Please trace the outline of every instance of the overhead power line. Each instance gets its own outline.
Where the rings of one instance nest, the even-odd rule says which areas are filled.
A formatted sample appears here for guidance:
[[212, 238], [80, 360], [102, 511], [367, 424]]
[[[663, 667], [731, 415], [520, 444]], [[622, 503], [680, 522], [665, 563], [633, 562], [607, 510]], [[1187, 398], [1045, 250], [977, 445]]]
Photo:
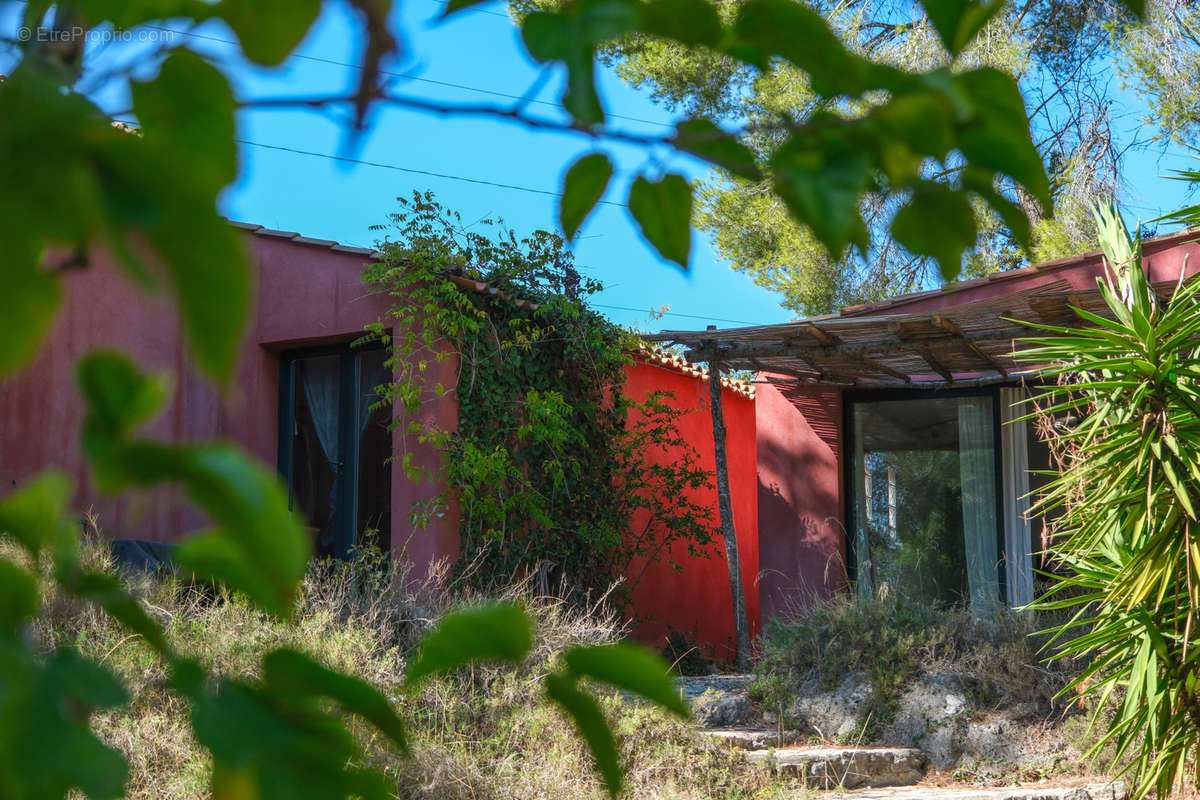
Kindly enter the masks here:
[[597, 303], [588, 303], [593, 307], [644, 313], [660, 316], [670, 316], [715, 322], [723, 322], [735, 324], [754, 325], [760, 325], [762, 321], [754, 322], [721, 318], [712, 316], [691, 314], [669, 311], [651, 311], [650, 309], [620, 306]]
[[[561, 197], [561, 193], [528, 187], [413, 168], [392, 164], [334, 155], [284, 146], [267, 144], [239, 138], [235, 140], [242, 144], [272, 150], [403, 172], [465, 182], [475, 184], [548, 196]], [[760, 322], [732, 319], [670, 311], [652, 312], [661, 315], [715, 322], [748, 325], [756, 325]], [[622, 311], [651, 313], [649, 309], [597, 303], [591, 303], [595, 307]], [[629, 208], [626, 204], [613, 201], [601, 200], [597, 203], [624, 208]]]
[[[528, 103], [553, 107], [557, 109], [562, 108], [558, 103], [529, 96], [512, 94], [459, 83], [422, 77], [416, 74], [378, 69], [380, 74], [412, 81]], [[234, 46], [240, 44], [235, 40], [162, 26], [146, 24], [146, 28], [202, 40]], [[294, 53], [287, 58], [358, 70], [362, 70], [364, 65], [321, 57]], [[672, 124], [630, 116], [610, 113], [606, 116], [618, 119], [669, 128], [674, 128]], [[446, 5], [442, 0], [430, 0], [440, 5]], [[507, 16], [494, 12], [486, 12], [503, 16]], [[481, 13], [487, 10], [478, 9]]]
[[[384, 169], [481, 185], [554, 197], [563, 197], [562, 193], [558, 192], [464, 176], [437, 172], [382, 162], [359, 159], [279, 145], [269, 144], [238, 138], [237, 142], [250, 146], [342, 162]], [[625, 208], [629, 207], [623, 203], [601, 199], [596, 203]]]

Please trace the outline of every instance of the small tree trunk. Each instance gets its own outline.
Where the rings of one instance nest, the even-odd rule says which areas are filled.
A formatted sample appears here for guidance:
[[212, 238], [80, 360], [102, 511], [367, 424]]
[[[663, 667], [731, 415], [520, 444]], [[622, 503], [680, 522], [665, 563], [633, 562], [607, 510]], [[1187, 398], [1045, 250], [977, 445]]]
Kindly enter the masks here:
[[736, 636], [737, 658], [739, 669], [747, 671], [750, 665], [750, 640], [745, 598], [742, 582], [737, 539], [733, 517], [727, 465], [725, 426], [723, 416], [720, 366], [713, 349], [709, 359], [711, 409], [715, 451], [715, 469], [718, 497], [719, 513], [729, 575]]

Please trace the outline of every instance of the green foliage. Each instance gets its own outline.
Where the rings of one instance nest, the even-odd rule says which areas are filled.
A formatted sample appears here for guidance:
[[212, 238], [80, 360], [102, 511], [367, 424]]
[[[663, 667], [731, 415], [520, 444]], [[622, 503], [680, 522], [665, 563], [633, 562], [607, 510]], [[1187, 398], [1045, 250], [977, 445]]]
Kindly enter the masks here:
[[602, 710], [593, 698], [578, 688], [574, 679], [567, 675], [551, 674], [545, 678], [546, 695], [560, 707], [573, 722], [586, 743], [600, 771], [610, 795], [615, 796], [620, 792], [622, 777], [619, 766], [616, 742], [604, 719]]
[[661, 658], [645, 649], [627, 644], [616, 644], [573, 648], [564, 653], [563, 669], [545, 677], [546, 694], [570, 717], [587, 744], [611, 796], [616, 797], [621, 791], [623, 778], [618, 758], [616, 743], [597, 700], [579, 687], [580, 680], [591, 679], [632, 694], [671, 711], [685, 720], [689, 714]]
[[560, 207], [560, 224], [567, 239], [573, 240], [584, 220], [603, 195], [613, 174], [613, 164], [605, 154], [596, 153], [582, 158], [573, 164], [564, 179], [563, 195]]
[[[370, 327], [370, 334], [391, 342], [390, 365], [398, 379], [381, 394], [402, 409], [397, 425], [411, 437], [442, 449], [445, 486], [451, 487], [460, 510], [460, 568], [474, 587], [504, 586], [516, 575], [535, 575], [543, 589], [552, 584], [569, 585], [576, 599], [605, 595], [614, 581], [627, 577], [626, 594], [641, 578], [630, 569], [638, 558], [646, 564], [666, 558], [677, 541], [696, 554], [711, 552], [715, 537], [708, 510], [691, 499], [711, 481], [692, 445], [681, 438], [675, 422], [682, 413], [660, 392], [640, 399], [626, 397], [621, 389], [638, 342], [586, 306], [586, 299], [600, 284], [578, 273], [558, 236], [541, 231], [521, 241], [504, 229], [495, 234], [463, 229], [458, 219], [428, 196], [413, 195], [391, 219], [390, 237], [379, 244], [384, 258], [367, 269], [363, 280], [395, 300], [387, 318]], [[458, 405], [457, 429], [450, 433], [429, 422], [423, 404], [454, 390]], [[430, 372], [450, 358], [458, 360], [457, 387], [436, 385]], [[486, 282], [492, 291], [463, 290], [455, 279]], [[400, 453], [400, 462], [412, 468], [410, 453]], [[412, 479], [429, 477], [409, 468]]]
[[936, 30], [948, 52], [957, 54], [961, 52], [1002, 8], [1004, 4], [998, 0], [971, 0], [967, 3], [956, 0], [926, 0], [923, 4], [931, 24]]
[[203, 684], [203, 672], [197, 663], [176, 663], [172, 680], [179, 692], [189, 700], [192, 724], [197, 740], [213, 754], [212, 785], [213, 796], [220, 798], [342, 798], [352, 795], [370, 799], [390, 797], [383, 777], [376, 772], [349, 765], [359, 758], [359, 746], [342, 720], [322, 707], [321, 698], [330, 695], [341, 702], [348, 684], [353, 684], [353, 693], [366, 697], [346, 710], [358, 711], [361, 704], [384, 711], [368, 717], [395, 740], [399, 723], [383, 695], [357, 679], [338, 675], [293, 651], [275, 650], [263, 660], [264, 677], [256, 684], [224, 677], [213, 688]]
[[[261, 660], [261, 678], [251, 680], [219, 674], [199, 659], [179, 653], [121, 580], [109, 572], [79, 570], [78, 536], [71, 531], [58, 542], [52, 589], [98, 604], [126, 634], [117, 646], [139, 634], [158, 651], [168, 675], [164, 688], [187, 704], [195, 740], [212, 755], [211, 792], [216, 798], [391, 798], [388, 778], [363, 763], [362, 743], [346, 717], [358, 717], [384, 736], [402, 754], [408, 749], [406, 728], [387, 698], [363, 679], [332, 669], [307, 654], [285, 647], [270, 649]], [[93, 713], [129, 703], [129, 695], [117, 677], [69, 646], [42, 655], [32, 649], [19, 627], [39, 610], [39, 586], [34, 574], [6, 559], [0, 559], [0, 576], [5, 577], [0, 602], [0, 720], [0, 774], [9, 795], [18, 798], [59, 798], [76, 788], [95, 798], [123, 797], [128, 771], [123, 755], [97, 739], [89, 723]], [[661, 658], [631, 645], [572, 647], [559, 671], [546, 678], [547, 693], [578, 723], [614, 796], [622, 780], [615, 744], [595, 697], [576, 685], [585, 677], [605, 682], [687, 717]], [[512, 604], [464, 610], [445, 617], [429, 634], [406, 672], [407, 689], [435, 673], [489, 660], [523, 661], [533, 644], [528, 613]], [[25, 530], [30, 521], [56, 519], [52, 509], [34, 505], [47, 491], [38, 486], [4, 503], [1, 531]]]
[[[304, 581], [296, 614], [285, 622], [264, 613], [241, 596], [213, 597], [210, 589], [189, 586], [183, 576], [126, 576], [121, 581], [161, 621], [174, 651], [199, 659], [212, 674], [257, 686], [266, 654], [282, 649], [301, 652], [318, 663], [376, 685], [403, 722], [410, 750], [400, 754], [391, 740], [363, 718], [348, 716], [346, 725], [361, 749], [353, 764], [381, 771], [391, 796], [419, 800], [515, 800], [532, 797], [594, 800], [604, 793], [604, 783], [571, 719], [545, 698], [542, 676], [560, 670], [563, 651], [618, 641], [626, 627], [615, 614], [600, 607], [579, 608], [514, 586], [487, 602], [518, 602], [534, 623], [533, 647], [522, 663], [480, 663], [427, 678], [415, 692], [405, 688], [403, 667], [411, 661], [422, 638], [437, 621], [481, 601], [426, 591], [431, 587], [413, 583], [402, 561], [393, 563], [394, 583], [364, 592], [375, 580], [378, 555], [364, 553], [347, 562], [315, 562]], [[25, 633], [41, 653], [63, 648], [104, 665], [126, 688], [132, 702], [94, 714], [90, 723], [98, 739], [119, 751], [127, 759], [129, 775], [122, 795], [130, 800], [188, 800], [210, 796], [211, 757], [193, 734], [187, 707], [170, 687], [168, 672], [140, 641], [113, 620], [44, 586], [42, 608]], [[580, 685], [596, 699], [617, 743], [628, 798], [664, 793], [741, 800], [768, 782], [761, 771], [721, 749], [699, 749], [689, 722], [600, 683]], [[89, 571], [116, 578], [104, 541], [86, 542], [81, 556]], [[11, 545], [0, 541], [0, 558], [15, 556]]]
[[215, 579], [237, 587], [272, 612], [285, 617], [291, 613], [295, 592], [311, 554], [311, 541], [299, 518], [289, 510], [286, 496], [276, 477], [236, 448], [222, 445], [171, 445], [133, 438], [133, 428], [156, 414], [163, 399], [163, 382], [140, 373], [132, 362], [117, 353], [96, 353], [86, 356], [79, 366], [79, 383], [88, 407], [83, 426], [84, 448], [93, 465], [98, 485], [108, 491], [170, 482], [181, 485], [192, 500], [220, 526], [181, 544], [176, 556], [180, 563], [202, 577]]
[[518, 607], [511, 605], [496, 605], [463, 612], [446, 620], [435, 633], [425, 639], [417, 656], [406, 668], [406, 683], [416, 685], [427, 676], [457, 668], [474, 661], [485, 660], [503, 660], [518, 663], [530, 649], [532, 634], [529, 620]]
[[576, 676], [598, 680], [620, 689], [650, 700], [684, 718], [688, 718], [688, 710], [667, 672], [660, 668], [661, 660], [658, 656], [643, 649], [629, 644], [616, 644], [601, 647], [573, 648], [565, 653], [564, 660], [567, 669]]
[[[43, 269], [47, 247], [85, 252], [95, 244], [107, 244], [132, 279], [157, 285], [163, 272], [174, 289], [197, 364], [219, 378], [228, 379], [250, 301], [244, 252], [236, 233], [215, 211], [216, 194], [236, 177], [232, 92], [223, 76], [196, 55], [181, 53], [167, 58], [156, 80], [132, 87], [134, 107], [145, 128], [141, 136], [115, 128], [85, 97], [66, 90], [59, 72], [35, 56], [26, 57], [0, 86], [0, 101], [6, 110], [0, 125], [0, 146], [5, 154], [3, 184], [14, 192], [0, 228], [0, 243], [12, 257], [4, 271], [12, 302], [26, 327], [15, 333], [14, 347], [5, 347], [0, 366], [15, 367], [28, 358], [52, 319], [60, 292], [61, 270]], [[193, 246], [196, 240], [206, 241], [205, 249]]]
[[[45, 556], [54, 565], [48, 581], [74, 598], [102, 609], [132, 636], [140, 637], [167, 666], [170, 690], [188, 706], [194, 735], [212, 756], [210, 787], [214, 797], [231, 799], [389, 797], [386, 779], [379, 771], [361, 765], [361, 750], [344, 717], [359, 716], [403, 751], [407, 734], [387, 698], [365, 681], [333, 670], [294, 649], [274, 649], [263, 658], [261, 678], [251, 681], [212, 674], [200, 661], [174, 652], [162, 628], [114, 576], [82, 567], [77, 536], [67, 509], [72, 487], [64, 477], [48, 473], [0, 500], [0, 531], [19, 544], [34, 565]], [[291, 617], [312, 545], [274, 476], [235, 448], [223, 445], [172, 445], [138, 437], [138, 428], [156, 416], [166, 396], [164, 379], [147, 375], [121, 354], [103, 352], [86, 355], [79, 364], [79, 385], [85, 405], [83, 446], [100, 488], [111, 493], [132, 486], [179, 484], [217, 527], [181, 543], [176, 558], [187, 571], [242, 594], [276, 617]], [[21, 633], [39, 606], [38, 572], [0, 559], [0, 725], [0, 775], [8, 792], [18, 798], [59, 798], [75, 788], [97, 799], [121, 797], [128, 772], [123, 756], [97, 739], [90, 727], [92, 713], [128, 702], [123, 685], [96, 663], [66, 648], [39, 655]], [[579, 710], [596, 702], [580, 690], [568, 694], [562, 687], [586, 675], [609, 681], [679, 712], [678, 700], [662, 693], [668, 668], [659, 658], [633, 649], [590, 654], [585, 648], [571, 655], [585, 665], [576, 671], [569, 663], [551, 682], [560, 688], [549, 693], [577, 718], [614, 795], [621, 784], [615, 748], [605, 748], [606, 722]], [[530, 647], [529, 623], [521, 609], [510, 606], [447, 616], [409, 670], [409, 681], [483, 659], [521, 660]], [[517, 434], [560, 449], [571, 441], [571, 430], [548, 423], [565, 413], [561, 397], [530, 395], [526, 422]]]
[[1115, 25], [1119, 37], [1116, 67], [1123, 88], [1153, 99], [1144, 121], [1158, 130], [1158, 140], [1167, 140], [1187, 146], [1194, 144], [1200, 131], [1196, 83], [1180, 77], [1200, 74], [1200, 44], [1195, 33], [1200, 27], [1200, 7], [1185, 0], [1152, 0], [1146, 3], [1145, 25]]
[[128, 698], [123, 686], [104, 668], [68, 649], [58, 650], [39, 660], [18, 640], [7, 635], [0, 637], [0, 780], [5, 788], [5, 796], [18, 800], [65, 797], [74, 788], [97, 800], [113, 800], [122, 796], [127, 773], [125, 761], [118, 752], [96, 739], [88, 724], [92, 712], [124, 704]]
[[[1200, 226], [1200, 204], [1194, 204], [1162, 216], [1159, 220], [1178, 223], [1188, 228]], [[1177, 180], [1183, 181], [1194, 186], [1200, 185], [1200, 169], [1196, 170], [1178, 170], [1171, 177]], [[1200, 148], [1191, 148], [1195, 156], [1200, 157]]]
[[[806, 227], [834, 259], [841, 259], [852, 243], [862, 255], [872, 248], [863, 203], [868, 194], [934, 200], [952, 212], [939, 225], [953, 244], [933, 248], [905, 226], [896, 239], [938, 262], [948, 280], [960, 274], [963, 250], [975, 243], [977, 226], [970, 211], [973, 201], [994, 209], [1004, 219], [1016, 217], [1014, 202], [995, 188], [1005, 181], [1046, 209], [1053, 205], [1042, 159], [1031, 140], [1023, 102], [1015, 80], [999, 70], [976, 67], [953, 72], [943, 67], [905, 72], [866, 58], [845, 45], [817, 11], [793, 0], [756, 0], [738, 5], [725, 25], [717, 4], [690, 3], [685, 15], [663, 0], [586, 0], [548, 5], [557, 11], [533, 10], [524, 18], [523, 35], [532, 55], [540, 61], [565, 63], [569, 75], [563, 103], [580, 126], [593, 126], [604, 119], [603, 109], [594, 87], [594, 53], [615, 41], [643, 42], [647, 37], [685, 48], [687, 59], [701, 46], [768, 76], [783, 62], [803, 75], [813, 111], [807, 114], [755, 108], [762, 125], [747, 129], [740, 144], [712, 123], [688, 122], [691, 127], [704, 126], [711, 141], [681, 134], [674, 144], [742, 178], [755, 179], [760, 171], [769, 173], [768, 186], [785, 205], [792, 219]], [[650, 243], [666, 258], [687, 267], [686, 233], [691, 215], [691, 193], [686, 186], [673, 187], [638, 176], [628, 197], [631, 214]], [[962, 51], [1003, 8], [1002, 2], [936, 3], [929, 9], [933, 26], [954, 55]], [[931, 184], [931, 166], [949, 166], [948, 173], [972, 170], [972, 179]], [[1029, 226], [1016, 223], [1009, 229], [1020, 245], [1029, 247]], [[891, 219], [874, 219], [875, 227], [890, 228]], [[667, 20], [689, 19], [686, 28]], [[564, 183], [564, 194], [581, 195]]]
[[[975, 215], [966, 198], [959, 193], [952, 192], [941, 184], [930, 182], [916, 190], [909, 202], [897, 214], [893, 224], [893, 234], [898, 242], [915, 254], [935, 257], [943, 265], [956, 265], [961, 263], [964, 252], [974, 244], [976, 237]], [[941, 225], [931, 226], [929, 220], [954, 220], [954, 225], [948, 229]], [[952, 280], [958, 275], [956, 270], [942, 275], [948, 280]]]
[[690, 251], [691, 233], [691, 191], [685, 178], [678, 174], [668, 174], [657, 180], [649, 180], [640, 176], [635, 180], [629, 194], [629, 207], [640, 227], [643, 236], [665, 257], [686, 268]]
[[734, 137], [718, 128], [715, 124], [706, 119], [690, 119], [679, 123], [676, 127], [675, 145], [682, 150], [695, 154], [726, 170], [731, 174], [749, 180], [761, 180], [761, 171], [756, 163], [753, 152]]
[[1200, 281], [1181, 277], [1172, 297], [1164, 302], [1150, 286], [1142, 264], [1140, 241], [1131, 239], [1114, 207], [1099, 206], [1096, 217], [1110, 272], [1098, 285], [1111, 319], [1076, 309], [1082, 320], [1077, 327], [1031, 326], [1046, 331], [1022, 357], [1035, 365], [1048, 386], [1035, 400], [1041, 413], [1061, 421], [1051, 444], [1062, 467], [1036, 510], [1061, 510], [1048, 554], [1058, 578], [1034, 608], [1067, 611], [1071, 618], [1051, 631], [1057, 639], [1052, 653], [1086, 660], [1087, 666], [1070, 688], [1095, 700], [1096, 721], [1103, 729], [1092, 755], [1107, 747], [1134, 781], [1134, 796], [1141, 799], [1154, 790], [1163, 798], [1186, 781], [1196, 782], [1196, 755], [1200, 746], [1200, 686], [1196, 681], [1200, 634], [1194, 623], [1200, 607], [1200, 544], [1196, 540], [1200, 491], [1200, 367], [1196, 344], [1200, 331]]

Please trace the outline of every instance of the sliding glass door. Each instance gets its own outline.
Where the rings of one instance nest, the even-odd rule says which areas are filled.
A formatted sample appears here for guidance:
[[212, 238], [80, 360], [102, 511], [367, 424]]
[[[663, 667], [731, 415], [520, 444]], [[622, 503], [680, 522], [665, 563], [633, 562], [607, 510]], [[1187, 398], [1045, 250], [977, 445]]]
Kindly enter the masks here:
[[376, 387], [391, 380], [385, 364], [386, 351], [379, 347], [351, 349], [348, 345], [286, 352], [281, 358], [280, 399], [279, 468], [288, 486], [289, 504], [309, 521], [317, 555], [346, 558], [355, 545], [372, 544], [386, 547], [390, 537], [391, 441], [389, 408], [378, 405]]
[[980, 614], [991, 614], [1002, 604], [1003, 535], [998, 453], [998, 403], [992, 391], [951, 393], [854, 393], [848, 397], [847, 468], [851, 549], [857, 590], [861, 598], [895, 598], [926, 605], [968, 605]]

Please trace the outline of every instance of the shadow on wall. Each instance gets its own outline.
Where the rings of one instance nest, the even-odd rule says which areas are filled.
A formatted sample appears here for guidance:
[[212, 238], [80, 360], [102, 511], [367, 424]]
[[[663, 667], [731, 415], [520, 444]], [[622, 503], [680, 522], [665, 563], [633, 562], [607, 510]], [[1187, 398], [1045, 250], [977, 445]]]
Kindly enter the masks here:
[[840, 457], [842, 398], [838, 388], [795, 384], [762, 384], [757, 397], [757, 479], [759, 538], [759, 591], [763, 621], [800, 612], [813, 600], [829, 598], [845, 587], [845, 538], [842, 526]]
[[[829, 599], [844, 588], [846, 581], [843, 547], [844, 537], [840, 520], [833, 518], [820, 519], [810, 515], [797, 515], [797, 511], [777, 486], [767, 486], [759, 482], [760, 517], [775, 520], [790, 520], [786, 527], [775, 527], [770, 532], [769, 558], [763, 547], [759, 575], [759, 589], [762, 600], [764, 622], [772, 617], [788, 618], [803, 614], [815, 601]], [[825, 498], [826, 502], [837, 502], [837, 497]]]
[[773, 388], [799, 412], [804, 426], [835, 454], [841, 442], [841, 393], [839, 389], [807, 386], [795, 382], [788, 384], [776, 384]]

